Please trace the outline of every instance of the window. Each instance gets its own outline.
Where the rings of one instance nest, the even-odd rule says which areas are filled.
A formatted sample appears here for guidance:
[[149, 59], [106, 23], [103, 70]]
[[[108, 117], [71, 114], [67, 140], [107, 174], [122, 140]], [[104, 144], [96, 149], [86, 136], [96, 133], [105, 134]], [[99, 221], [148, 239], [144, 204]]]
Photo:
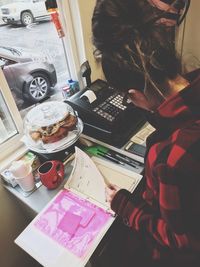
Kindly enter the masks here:
[[[76, 55], [74, 55], [74, 49], [72, 49], [72, 45], [76, 48], [76, 44], [73, 39], [74, 32], [70, 14], [70, 1], [59, 1], [58, 17], [62, 20], [65, 36], [61, 36], [58, 28], [57, 17], [51, 15], [56, 9], [51, 7], [47, 13], [45, 0], [36, 2], [30, 1], [24, 1], [22, 2], [14, 0], [12, 2], [9, 0], [9, 4], [1, 4], [0, 0], [0, 23], [2, 27], [0, 27], [0, 59], [5, 61], [3, 71], [19, 110], [22, 110], [40, 101], [40, 103], [53, 95], [61, 93], [63, 87], [66, 87], [68, 79], [72, 79], [77, 80], [77, 70], [74, 71], [74, 63]], [[55, 0], [49, 2], [50, 7], [55, 6]]]
[[[62, 20], [64, 31], [68, 33], [64, 38], [59, 38], [55, 26], [49, 17], [45, 17], [44, 22], [35, 18], [34, 22], [25, 27], [18, 22], [21, 25], [8, 23], [6, 11], [0, 22], [6, 24], [0, 28], [1, 35], [0, 46], [0, 64], [2, 71], [0, 71], [0, 112], [1, 116], [0, 125], [0, 150], [4, 152], [0, 154], [0, 160], [2, 159], [13, 150], [23, 145], [20, 139], [23, 134], [23, 122], [21, 117], [25, 115], [24, 108], [34, 105], [34, 101], [30, 101], [31, 93], [31, 88], [35, 88], [38, 83], [42, 86], [49, 85], [59, 93], [61, 92], [62, 88], [70, 77], [76, 79], [80, 64], [74, 35], [73, 23], [70, 14], [70, 1], [63, 0], [59, 0], [58, 6], [60, 11], [59, 15]], [[31, 68], [41, 69], [45, 65], [45, 72], [37, 76], [32, 73]], [[25, 98], [21, 97], [18, 102], [16, 95], [26, 93]], [[4, 0], [3, 4], [12, 3], [22, 2], [17, 0], [13, 1], [8, 1]], [[50, 32], [56, 36], [56, 39], [50, 41]], [[51, 74], [48, 82], [46, 81], [47, 71]], [[2, 8], [2, 3], [0, 0], [0, 9], [5, 11], [5, 8]], [[40, 39], [34, 39], [35, 32]], [[41, 28], [44, 28], [44, 33], [40, 32]], [[31, 17], [26, 16], [28, 22]], [[50, 93], [50, 98], [54, 95]], [[31, 94], [34, 98], [35, 93]], [[22, 1], [26, 3], [31, 1]], [[34, 82], [29, 82], [33, 80], [34, 76]], [[40, 55], [38, 58], [38, 51]], [[42, 97], [41, 94], [37, 96]], [[45, 1], [39, 1], [41, 3]], [[29, 51], [27, 53], [27, 47]], [[68, 60], [66, 63], [66, 57]], [[78, 17], [78, 9], [77, 14]]]

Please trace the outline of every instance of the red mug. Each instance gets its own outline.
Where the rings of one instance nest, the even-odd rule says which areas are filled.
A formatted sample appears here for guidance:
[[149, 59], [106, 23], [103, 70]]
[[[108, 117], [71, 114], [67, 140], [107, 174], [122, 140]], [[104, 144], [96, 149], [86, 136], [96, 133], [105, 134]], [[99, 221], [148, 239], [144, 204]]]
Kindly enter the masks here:
[[38, 169], [38, 171], [42, 184], [46, 186], [49, 189], [53, 189], [59, 186], [62, 181], [63, 181], [64, 177], [64, 166], [62, 162], [61, 161], [53, 160], [51, 161], [47, 161], [41, 165]]

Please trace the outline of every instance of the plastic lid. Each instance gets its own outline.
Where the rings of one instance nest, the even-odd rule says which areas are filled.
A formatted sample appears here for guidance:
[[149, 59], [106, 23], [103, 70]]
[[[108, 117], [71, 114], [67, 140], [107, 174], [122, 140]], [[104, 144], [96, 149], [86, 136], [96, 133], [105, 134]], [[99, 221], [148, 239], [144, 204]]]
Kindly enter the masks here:
[[48, 126], [58, 122], [62, 120], [70, 113], [68, 112], [73, 113], [73, 111], [72, 107], [67, 104], [63, 102], [55, 101], [52, 101], [40, 104], [33, 108], [27, 113], [26, 118], [26, 123], [30, 124], [31, 125], [42, 127]]

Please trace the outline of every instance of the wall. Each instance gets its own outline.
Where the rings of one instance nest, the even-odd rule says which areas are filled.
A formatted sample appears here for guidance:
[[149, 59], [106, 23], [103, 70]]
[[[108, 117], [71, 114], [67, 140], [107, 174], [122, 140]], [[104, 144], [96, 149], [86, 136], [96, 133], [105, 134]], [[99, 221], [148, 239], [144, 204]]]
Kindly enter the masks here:
[[83, 37], [84, 41], [86, 58], [89, 62], [92, 70], [92, 80], [94, 80], [98, 78], [103, 78], [103, 76], [101, 68], [101, 64], [96, 61], [93, 55], [92, 35], [91, 30], [91, 20], [93, 11], [96, 1], [97, 0], [86, 0], [88, 1], [82, 0], [78, 0], [80, 13], [82, 26], [83, 28]]
[[183, 64], [184, 64], [184, 69], [188, 71], [189, 71], [198, 67], [200, 67], [200, 36], [199, 32], [200, 22], [199, 9], [200, 11], [200, 1], [196, 0], [192, 0], [191, 3], [189, 11], [187, 15], [186, 19], [183, 29], [181, 29], [181, 33], [179, 37], [178, 44], [179, 51], [181, 52]]

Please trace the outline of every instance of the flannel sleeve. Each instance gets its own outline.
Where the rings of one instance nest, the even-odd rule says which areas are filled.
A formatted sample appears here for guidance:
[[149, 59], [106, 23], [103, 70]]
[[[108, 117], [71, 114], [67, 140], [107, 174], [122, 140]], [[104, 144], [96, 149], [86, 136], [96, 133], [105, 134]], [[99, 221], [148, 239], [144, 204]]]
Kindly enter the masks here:
[[[158, 170], [159, 180], [159, 205], [160, 211], [156, 214], [144, 199], [141, 200], [140, 203], [135, 203], [130, 192], [122, 188], [115, 196], [111, 204], [111, 208], [118, 214], [129, 227], [139, 231], [146, 231], [158, 242], [162, 245], [167, 247], [180, 249], [185, 248], [189, 246], [189, 240], [186, 233], [184, 226], [183, 213], [183, 207], [181, 207], [181, 199], [179, 186], [175, 183], [176, 179], [173, 179], [174, 171], [170, 169], [165, 165], [160, 166]], [[173, 181], [173, 183], [169, 182]]]

